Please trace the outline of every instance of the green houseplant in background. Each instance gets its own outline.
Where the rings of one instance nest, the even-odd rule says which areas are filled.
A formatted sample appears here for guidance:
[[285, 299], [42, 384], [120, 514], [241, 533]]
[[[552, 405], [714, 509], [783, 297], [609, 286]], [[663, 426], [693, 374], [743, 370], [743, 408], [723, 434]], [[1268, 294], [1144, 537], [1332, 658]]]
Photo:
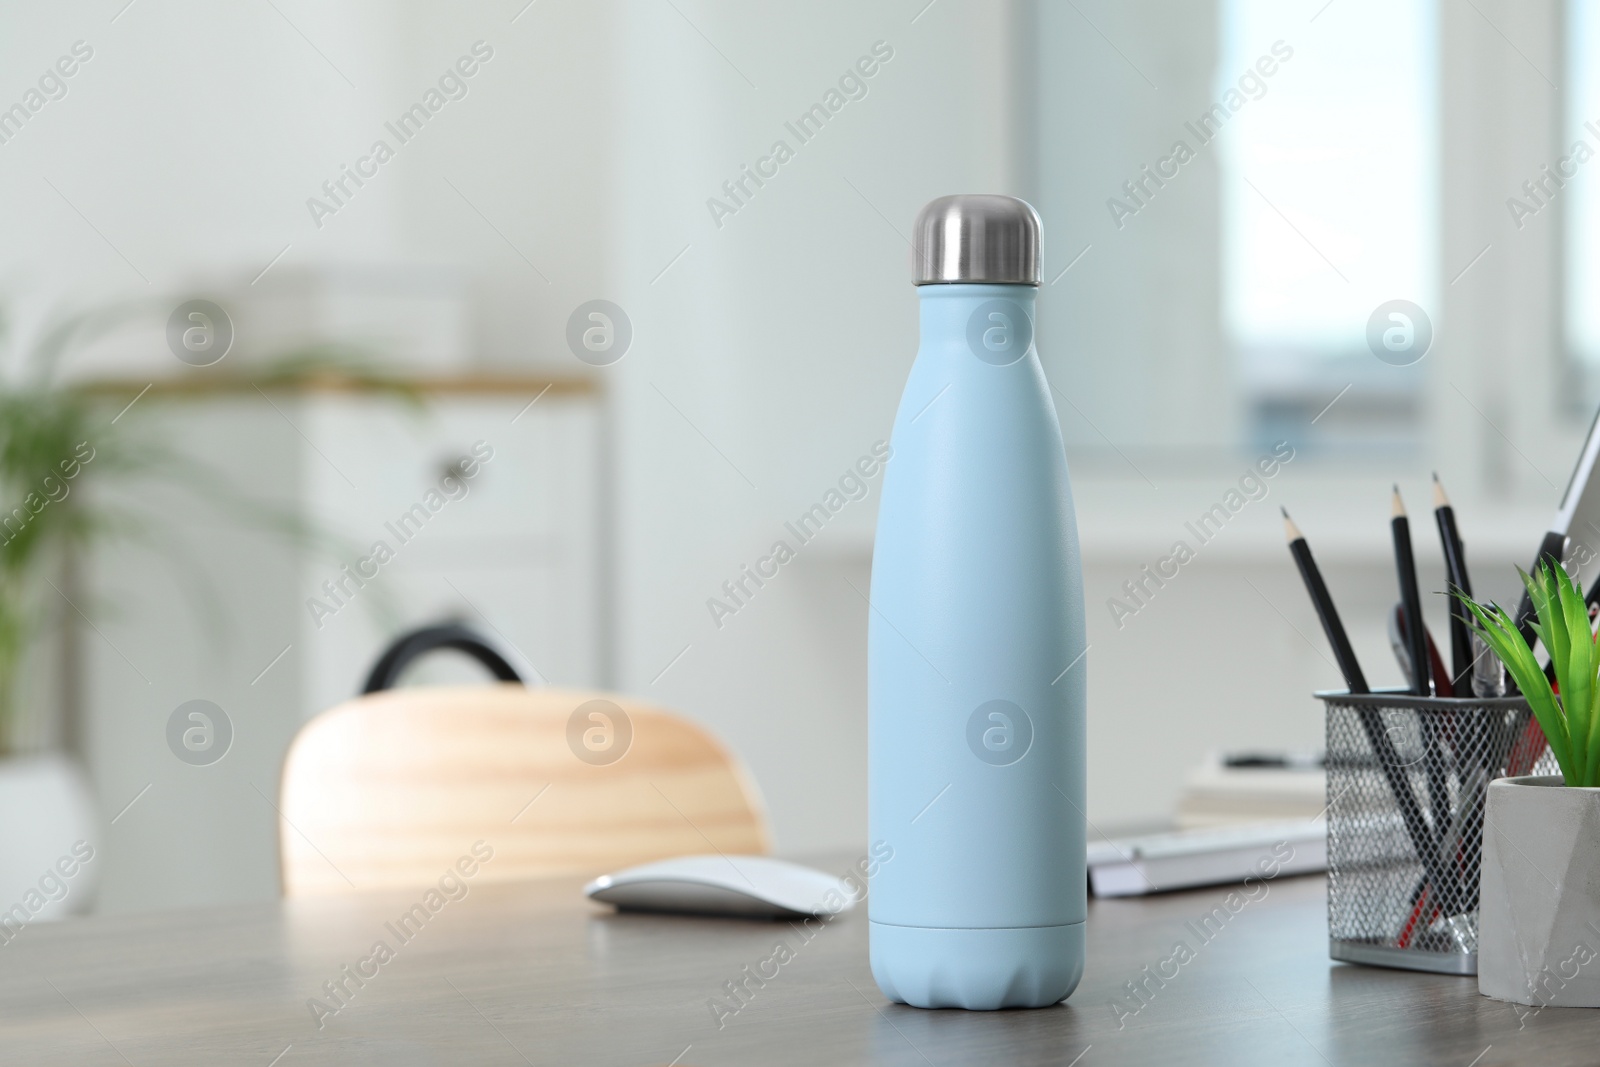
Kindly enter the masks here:
[[70, 316], [53, 322], [22, 352], [11, 351], [9, 319], [0, 315], [0, 340], [6, 343], [12, 375], [0, 389], [0, 890], [7, 894], [2, 910], [18, 902], [34, 920], [81, 910], [91, 897], [99, 866], [86, 861], [71, 895], [59, 901], [12, 898], [80, 840], [92, 857], [99, 821], [82, 767], [60, 749], [40, 683], [51, 679], [48, 656], [38, 655], [42, 634], [73, 611], [69, 558], [95, 537], [112, 533], [118, 525], [118, 517], [86, 507], [82, 490], [91, 481], [127, 473], [148, 464], [150, 459], [127, 447], [125, 435], [103, 433], [110, 416], [99, 413], [105, 404], [57, 383], [55, 373], [64, 355], [129, 320], [127, 309], [117, 308]]
[[1496, 654], [1531, 706], [1562, 774], [1500, 778], [1489, 785], [1485, 816], [1479, 904], [1478, 972], [1480, 993], [1497, 999], [1534, 1006], [1600, 1007], [1600, 652], [1581, 588], [1562, 566], [1544, 560], [1533, 575], [1522, 574], [1535, 609], [1534, 634], [1549, 656], [1555, 683], [1548, 679], [1536, 653], [1504, 608], [1465, 600], [1480, 635]]
[[[39, 735], [47, 720], [23, 689], [24, 666], [32, 659], [31, 681], [40, 681], [39, 658], [31, 656], [46, 620], [72, 607], [48, 603], [42, 593], [60, 594], [66, 554], [110, 522], [82, 507], [76, 492], [87, 478], [116, 470], [123, 462], [116, 448], [90, 443], [91, 405], [85, 398], [65, 391], [24, 387], [0, 392], [0, 885], [8, 892], [31, 883], [76, 841], [94, 844], [98, 819], [83, 771], [74, 760], [48, 746], [49, 738]], [[19, 902], [36, 918], [48, 918], [80, 909], [99, 874], [95, 863], [84, 863], [76, 900], [7, 901], [0, 910]]]
[[[73, 626], [92, 623], [98, 604], [91, 592], [74, 588], [72, 559], [99, 541], [133, 537], [167, 554], [200, 610], [209, 610], [221, 634], [227, 620], [202, 577], [183, 575], [183, 549], [142, 514], [89, 489], [168, 483], [203, 500], [221, 515], [297, 542], [349, 549], [306, 525], [297, 513], [239, 492], [206, 463], [174, 447], [158, 426], [129, 413], [136, 396], [61, 383], [59, 370], [67, 357], [152, 311], [150, 305], [121, 305], [59, 318], [40, 331], [24, 352], [7, 352], [13, 375], [0, 386], [0, 914], [78, 839], [95, 846], [100, 820], [82, 768], [62, 750], [57, 700], [42, 691], [59, 671], [45, 640]], [[250, 363], [247, 381], [266, 390], [329, 378], [354, 383], [420, 407], [414, 387], [381, 371], [362, 351], [342, 344], [300, 347]], [[90, 861], [63, 901], [24, 902], [35, 920], [82, 909], [91, 899], [98, 868]], [[239, 380], [241, 371], [209, 370], [198, 373]], [[7, 317], [0, 310], [0, 343], [9, 341]], [[383, 597], [375, 594], [367, 603], [382, 614]]]
[[43, 621], [38, 596], [40, 583], [54, 584], [43, 568], [62, 562], [62, 555], [108, 525], [72, 496], [76, 487], [122, 464], [123, 457], [91, 425], [91, 406], [83, 397], [63, 390], [30, 390], [0, 392], [0, 758], [14, 754], [28, 740], [22, 735], [28, 725], [21, 717], [20, 667]]

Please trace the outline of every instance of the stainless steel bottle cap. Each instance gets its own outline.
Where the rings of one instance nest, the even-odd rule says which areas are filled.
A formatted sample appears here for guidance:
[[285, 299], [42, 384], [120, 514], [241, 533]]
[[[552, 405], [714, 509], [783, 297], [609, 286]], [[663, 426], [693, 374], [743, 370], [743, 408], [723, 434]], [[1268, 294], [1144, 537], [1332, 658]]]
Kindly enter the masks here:
[[1039, 285], [1041, 224], [1038, 214], [1027, 202], [1013, 197], [988, 194], [965, 194], [941, 197], [930, 202], [918, 213], [913, 234], [913, 268], [915, 285], [961, 283]]

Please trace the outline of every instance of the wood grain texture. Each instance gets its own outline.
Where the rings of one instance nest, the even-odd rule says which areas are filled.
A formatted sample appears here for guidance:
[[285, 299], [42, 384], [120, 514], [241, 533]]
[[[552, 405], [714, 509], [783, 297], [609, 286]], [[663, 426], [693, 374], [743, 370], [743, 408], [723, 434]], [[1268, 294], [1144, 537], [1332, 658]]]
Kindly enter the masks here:
[[[1474, 980], [1331, 963], [1327, 958], [1324, 879], [1313, 876], [1277, 881], [1201, 945], [1188, 924], [1223, 903], [1227, 889], [1208, 889], [1149, 898], [1090, 902], [1085, 980], [1068, 1002], [1050, 1009], [988, 1013], [918, 1010], [885, 1003], [869, 977], [865, 913], [858, 907], [807, 937], [786, 923], [614, 914], [581, 898], [579, 878], [470, 886], [402, 944], [388, 927], [420, 899], [415, 891], [306, 899], [220, 910], [96, 918], [30, 927], [0, 949], [0, 1062], [31, 1065], [240, 1065], [275, 1067], [572, 1064], [739, 1065], [879, 1064], [906, 1067], [1007, 1064], [1069, 1067], [1328, 1064], [1478, 1066], [1595, 1064], [1600, 1010], [1548, 1008], [1522, 1021], [1516, 1008], [1479, 996]], [[395, 955], [319, 1025], [308, 1002], [384, 938]], [[1114, 1009], [1183, 938], [1195, 954], [1131, 1016]], [[793, 957], [760, 986], [743, 977], [782, 941]], [[735, 1013], [716, 1016], [709, 1005], [742, 980], [750, 991]], [[838, 873], [855, 857], [834, 856], [811, 862]]]
[[[360, 697], [321, 714], [303, 728], [290, 747], [282, 776], [280, 839], [284, 893], [291, 896], [430, 885], [482, 840], [495, 852], [478, 880], [522, 880], [566, 873], [595, 873], [674, 855], [711, 852], [758, 853], [768, 850], [767, 830], [756, 790], [736, 761], [708, 732], [669, 712], [612, 694], [506, 685], [396, 689]], [[583, 734], [597, 730], [591, 740], [611, 743], [600, 751], [584, 748]]]

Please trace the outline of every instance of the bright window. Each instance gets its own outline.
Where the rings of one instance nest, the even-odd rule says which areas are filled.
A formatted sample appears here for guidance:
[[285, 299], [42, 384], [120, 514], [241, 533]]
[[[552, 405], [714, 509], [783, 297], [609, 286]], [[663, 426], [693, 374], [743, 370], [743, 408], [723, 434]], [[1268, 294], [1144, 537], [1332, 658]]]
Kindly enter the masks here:
[[[1294, 424], [1299, 438], [1381, 449], [1405, 443], [1422, 371], [1379, 361], [1367, 348], [1366, 322], [1381, 303], [1404, 298], [1431, 312], [1436, 307], [1436, 14], [1431, 0], [1336, 0], [1321, 10], [1274, 0], [1224, 0], [1216, 98], [1241, 88], [1246, 101], [1216, 138], [1221, 170], [1224, 328], [1239, 354], [1241, 378], [1260, 435], [1270, 436]], [[1337, 406], [1308, 434], [1308, 419], [1349, 385]], [[1275, 66], [1271, 77], [1250, 76]]]
[[[1594, 3], [1576, 0], [1568, 5], [1567, 61], [1567, 115], [1562, 154], [1573, 159], [1565, 168], [1577, 173], [1558, 193], [1567, 211], [1566, 270], [1566, 328], [1570, 353], [1586, 368], [1600, 369], [1600, 260], [1596, 257], [1600, 239], [1600, 162], [1571, 152], [1572, 145], [1581, 140], [1587, 144], [1590, 153], [1600, 152], [1600, 137], [1584, 126], [1590, 122], [1600, 129], [1600, 15]], [[1544, 210], [1535, 195], [1524, 192], [1518, 198], [1537, 215]], [[1520, 220], [1527, 226], [1533, 216], [1523, 215]]]

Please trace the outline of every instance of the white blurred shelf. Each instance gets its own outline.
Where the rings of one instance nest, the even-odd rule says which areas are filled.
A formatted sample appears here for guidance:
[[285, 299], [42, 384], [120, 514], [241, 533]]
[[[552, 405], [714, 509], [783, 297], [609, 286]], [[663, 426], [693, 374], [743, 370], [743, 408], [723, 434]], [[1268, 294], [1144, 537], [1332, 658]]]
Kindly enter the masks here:
[[[1246, 467], [1242, 460], [1236, 471], [1220, 470], [1216, 475], [1161, 479], [1153, 486], [1138, 478], [1074, 477], [1073, 490], [1082, 551], [1086, 560], [1150, 559], [1164, 554], [1181, 538], [1209, 561], [1246, 561], [1286, 553], [1280, 506], [1288, 508], [1321, 562], [1359, 563], [1392, 560], [1389, 522], [1391, 481], [1376, 475], [1348, 475], [1288, 466], [1267, 482], [1267, 495], [1247, 502], [1203, 546], [1188, 526], [1236, 486]], [[1469, 558], [1530, 562], [1556, 509], [1556, 492], [1547, 501], [1498, 499], [1456, 490], [1451, 498]], [[850, 561], [870, 561], [877, 496], [876, 484], [871, 505], [830, 526], [816, 547], [819, 555]], [[1437, 540], [1430, 480], [1413, 476], [1401, 482], [1419, 554], [1433, 554]]]

